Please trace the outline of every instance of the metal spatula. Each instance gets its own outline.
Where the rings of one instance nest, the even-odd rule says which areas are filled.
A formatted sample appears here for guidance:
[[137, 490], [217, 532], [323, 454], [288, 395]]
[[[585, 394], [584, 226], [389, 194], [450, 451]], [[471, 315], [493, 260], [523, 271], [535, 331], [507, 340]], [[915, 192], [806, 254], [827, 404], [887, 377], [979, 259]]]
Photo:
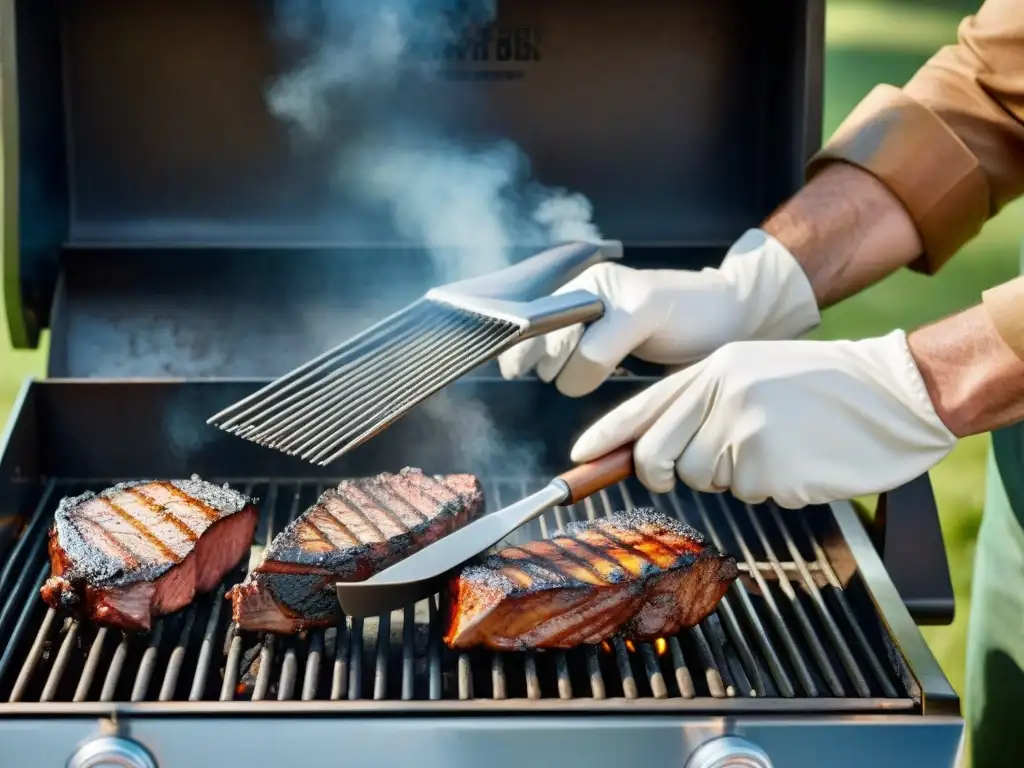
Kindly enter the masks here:
[[387, 427], [442, 387], [522, 341], [563, 327], [597, 320], [605, 311], [599, 298], [582, 290], [552, 297], [550, 293], [589, 266], [608, 259], [621, 258], [622, 244], [614, 240], [600, 243], [569, 243], [547, 250], [499, 272], [434, 288], [414, 303], [208, 419], [209, 424], [264, 446], [274, 448], [316, 464], [326, 465]]
[[553, 479], [545, 488], [499, 511], [483, 516], [467, 526], [448, 535], [363, 582], [336, 583], [336, 592], [343, 611], [354, 618], [380, 615], [429, 596], [440, 590], [457, 569], [524, 525], [555, 506], [575, 504], [593, 493], [626, 479], [634, 474], [633, 444], [628, 444], [594, 461], [579, 465]]

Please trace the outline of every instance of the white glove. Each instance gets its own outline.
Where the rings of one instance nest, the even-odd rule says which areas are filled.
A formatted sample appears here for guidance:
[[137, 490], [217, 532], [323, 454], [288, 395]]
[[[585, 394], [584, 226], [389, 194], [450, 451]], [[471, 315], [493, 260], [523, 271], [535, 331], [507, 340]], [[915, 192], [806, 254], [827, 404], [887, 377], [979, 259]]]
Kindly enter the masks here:
[[730, 491], [743, 502], [760, 503], [771, 497], [781, 507], [794, 508], [887, 491], [909, 481], [933, 467], [952, 450], [957, 440], [937, 415], [901, 330], [883, 337], [859, 341], [805, 341], [743, 342], [727, 345], [703, 361], [666, 378], [609, 412], [582, 435], [571, 452], [574, 462], [588, 461], [633, 440], [637, 476], [652, 492], [667, 492], [674, 487], [676, 474], [692, 489], [710, 492]]
[[687, 364], [703, 358], [725, 343], [739, 340], [796, 338], [816, 326], [821, 320], [811, 285], [798, 262], [777, 240], [761, 230], [751, 229], [733, 245], [719, 268], [699, 271], [677, 270], [637, 270], [613, 263], [603, 263], [590, 268], [555, 293], [586, 290], [600, 297], [606, 306], [603, 317], [586, 328], [577, 325], [525, 341], [498, 357], [503, 377], [516, 378], [535, 368], [540, 379], [554, 384], [566, 396], [582, 396], [595, 390], [630, 353], [649, 362], [668, 365]]

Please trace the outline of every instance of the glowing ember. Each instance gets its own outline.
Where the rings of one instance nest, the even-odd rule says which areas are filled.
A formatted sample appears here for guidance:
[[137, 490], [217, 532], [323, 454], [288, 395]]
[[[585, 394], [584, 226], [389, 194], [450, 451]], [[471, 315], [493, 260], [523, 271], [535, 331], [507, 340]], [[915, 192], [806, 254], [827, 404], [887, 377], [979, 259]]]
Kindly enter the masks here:
[[654, 642], [654, 647], [656, 652], [659, 657], [664, 655], [668, 651], [668, 646], [667, 641], [663, 638], [657, 638]]

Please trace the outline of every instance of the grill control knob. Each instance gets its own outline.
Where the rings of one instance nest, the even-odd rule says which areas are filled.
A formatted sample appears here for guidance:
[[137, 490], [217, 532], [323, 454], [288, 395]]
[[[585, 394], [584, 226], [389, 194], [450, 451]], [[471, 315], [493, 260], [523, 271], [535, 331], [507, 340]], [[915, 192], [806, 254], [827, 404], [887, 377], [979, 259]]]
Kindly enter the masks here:
[[104, 736], [88, 742], [78, 749], [67, 763], [67, 768], [158, 768], [155, 760], [143, 746], [134, 740], [112, 736]]
[[772, 762], [766, 752], [748, 740], [735, 736], [724, 736], [704, 743], [694, 752], [686, 764], [686, 768], [773, 768]]

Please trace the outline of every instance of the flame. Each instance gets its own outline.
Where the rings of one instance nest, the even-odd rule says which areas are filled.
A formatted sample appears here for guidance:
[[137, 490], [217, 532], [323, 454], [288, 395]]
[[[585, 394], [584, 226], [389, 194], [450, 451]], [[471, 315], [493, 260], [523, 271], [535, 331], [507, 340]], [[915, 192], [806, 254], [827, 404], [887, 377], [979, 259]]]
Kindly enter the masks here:
[[610, 644], [606, 641], [601, 641], [601, 649], [606, 653], [612, 653], [612, 648]]
[[654, 648], [656, 652], [657, 656], [661, 657], [667, 652], [668, 648], [667, 641], [663, 638], [657, 638], [654, 642]]
[[628, 651], [632, 653], [636, 653], [636, 649], [633, 643], [629, 640], [625, 640], [625, 645]]

